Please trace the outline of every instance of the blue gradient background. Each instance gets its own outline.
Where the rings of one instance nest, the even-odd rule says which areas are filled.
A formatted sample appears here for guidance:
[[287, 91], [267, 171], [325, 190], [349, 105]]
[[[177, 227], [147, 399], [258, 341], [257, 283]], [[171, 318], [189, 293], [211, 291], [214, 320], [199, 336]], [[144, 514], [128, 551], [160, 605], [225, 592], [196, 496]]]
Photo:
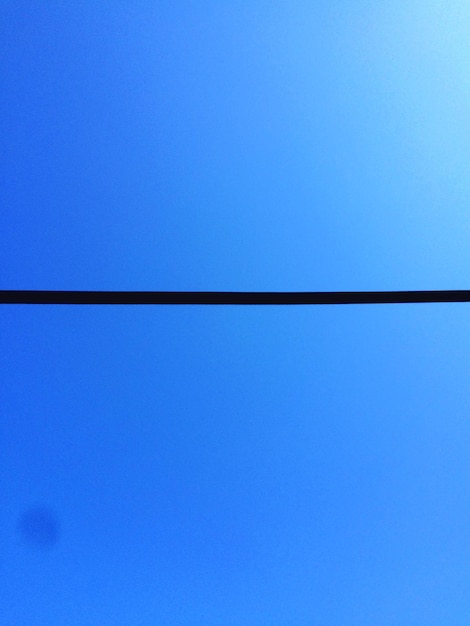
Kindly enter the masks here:
[[[102, 307], [6, 306], [1, 307], [0, 522], [0, 624], [5, 626], [224, 625], [269, 626], [459, 626], [470, 623], [470, 479], [469, 308], [462, 304], [323, 307]], [[1, 289], [271, 290], [468, 289], [470, 175], [470, 8], [464, 0], [365, 1], [124, 1], [34, 3], [1, 1], [0, 39], [2, 172], [0, 189]], [[61, 531], [48, 547], [20, 534], [19, 518], [35, 506], [46, 508]]]

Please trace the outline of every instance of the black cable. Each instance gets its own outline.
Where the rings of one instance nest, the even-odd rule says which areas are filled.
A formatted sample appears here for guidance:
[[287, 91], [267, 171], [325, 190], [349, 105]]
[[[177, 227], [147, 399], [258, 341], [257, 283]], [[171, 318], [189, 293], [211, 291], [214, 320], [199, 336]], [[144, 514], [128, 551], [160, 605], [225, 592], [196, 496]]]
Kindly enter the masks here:
[[0, 304], [43, 304], [146, 305], [150, 304], [157, 305], [284, 305], [367, 304], [470, 302], [470, 290], [401, 291], [320, 292], [227, 292], [217, 291], [213, 292], [191, 291], [59, 291], [37, 290], [0, 290]]

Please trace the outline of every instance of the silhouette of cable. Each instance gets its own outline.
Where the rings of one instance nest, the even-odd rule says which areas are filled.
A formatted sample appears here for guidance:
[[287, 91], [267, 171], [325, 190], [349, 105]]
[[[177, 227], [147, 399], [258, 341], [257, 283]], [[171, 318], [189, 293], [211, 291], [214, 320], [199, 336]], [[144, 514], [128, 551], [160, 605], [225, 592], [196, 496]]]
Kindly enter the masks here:
[[59, 291], [37, 290], [0, 290], [0, 304], [49, 304], [88, 305], [327, 305], [350, 304], [391, 304], [424, 303], [470, 302], [470, 290], [399, 291], [280, 292], [261, 292], [189, 291]]

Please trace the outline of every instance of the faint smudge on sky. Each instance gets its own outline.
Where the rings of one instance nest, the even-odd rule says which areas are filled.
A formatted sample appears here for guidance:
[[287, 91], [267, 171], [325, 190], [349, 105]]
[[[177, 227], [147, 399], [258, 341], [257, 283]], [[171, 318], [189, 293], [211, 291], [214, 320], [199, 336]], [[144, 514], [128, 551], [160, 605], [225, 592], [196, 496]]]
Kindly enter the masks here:
[[21, 514], [18, 520], [17, 527], [18, 532], [23, 542], [27, 545], [41, 549], [49, 549], [56, 545], [60, 538], [60, 526], [58, 518], [56, 514], [51, 508], [44, 506], [35, 506], [27, 509]]

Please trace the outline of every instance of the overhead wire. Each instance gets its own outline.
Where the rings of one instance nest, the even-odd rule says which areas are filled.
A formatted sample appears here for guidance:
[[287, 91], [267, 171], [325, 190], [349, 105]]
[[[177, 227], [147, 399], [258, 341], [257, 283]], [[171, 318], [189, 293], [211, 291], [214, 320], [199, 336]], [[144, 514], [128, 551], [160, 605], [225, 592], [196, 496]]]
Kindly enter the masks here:
[[266, 291], [90, 291], [68, 290], [0, 290], [0, 304], [83, 305], [330, 305], [353, 304], [393, 304], [470, 302], [470, 290], [367, 291], [326, 291], [302, 292], [282, 291], [278, 292]]

